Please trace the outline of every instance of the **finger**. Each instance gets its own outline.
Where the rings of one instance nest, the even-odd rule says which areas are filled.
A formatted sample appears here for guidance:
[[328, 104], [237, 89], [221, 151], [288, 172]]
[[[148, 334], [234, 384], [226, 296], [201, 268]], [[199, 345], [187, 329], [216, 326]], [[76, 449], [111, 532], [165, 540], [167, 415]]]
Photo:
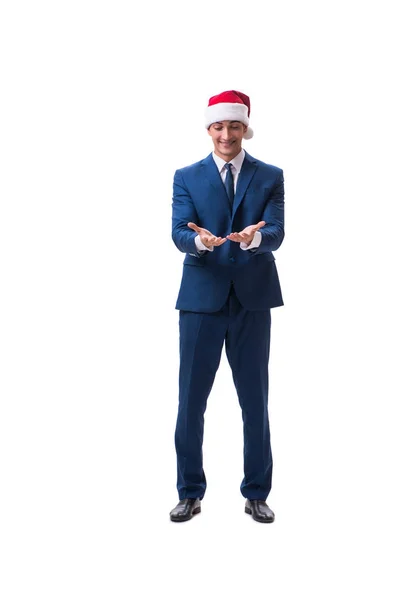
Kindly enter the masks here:
[[190, 228], [198, 233], [200, 233], [201, 230], [202, 229], [195, 224], [196, 223], [190, 222], [187, 224], [189, 228]]
[[212, 236], [207, 236], [207, 241], [208, 245], [215, 245], [216, 239], [217, 239], [216, 237], [211, 235]]

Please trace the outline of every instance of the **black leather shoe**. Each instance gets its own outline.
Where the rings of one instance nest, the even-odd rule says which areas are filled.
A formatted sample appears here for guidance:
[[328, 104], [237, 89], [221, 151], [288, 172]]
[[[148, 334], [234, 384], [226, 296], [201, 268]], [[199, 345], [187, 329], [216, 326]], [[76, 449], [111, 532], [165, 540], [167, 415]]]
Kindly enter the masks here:
[[257, 500], [251, 500], [247, 499], [245, 506], [245, 512], [251, 515], [253, 519], [259, 522], [266, 523], [272, 523], [275, 518], [274, 512], [269, 508], [265, 501]]
[[179, 522], [190, 520], [194, 515], [201, 512], [201, 504], [199, 498], [188, 498], [180, 501], [174, 509], [170, 513], [170, 518], [172, 521]]

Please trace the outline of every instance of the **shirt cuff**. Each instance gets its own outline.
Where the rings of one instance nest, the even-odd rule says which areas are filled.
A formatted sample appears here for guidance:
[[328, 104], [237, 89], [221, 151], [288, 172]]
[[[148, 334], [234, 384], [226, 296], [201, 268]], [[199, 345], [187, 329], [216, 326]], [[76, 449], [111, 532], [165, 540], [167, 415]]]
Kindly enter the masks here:
[[195, 238], [195, 244], [199, 252], [206, 251], [213, 251], [214, 249], [213, 247], [209, 248], [202, 243], [198, 234]]
[[256, 231], [252, 240], [251, 244], [247, 245], [244, 243], [240, 243], [240, 248], [243, 250], [249, 250], [253, 249], [258, 248], [260, 244], [262, 239], [262, 235], [260, 231]]

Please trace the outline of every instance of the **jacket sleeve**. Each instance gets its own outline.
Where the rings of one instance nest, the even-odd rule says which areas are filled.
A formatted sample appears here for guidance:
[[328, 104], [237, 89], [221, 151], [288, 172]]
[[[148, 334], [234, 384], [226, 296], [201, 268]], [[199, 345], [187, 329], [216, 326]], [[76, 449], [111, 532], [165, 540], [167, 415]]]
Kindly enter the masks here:
[[283, 171], [280, 170], [274, 186], [263, 213], [261, 220], [265, 221], [266, 225], [259, 230], [262, 235], [261, 243], [258, 248], [251, 250], [252, 255], [265, 253], [277, 250], [280, 246], [284, 238], [284, 182]]
[[199, 219], [189, 192], [184, 182], [181, 171], [177, 170], [174, 175], [173, 188], [172, 217], [172, 238], [176, 246], [181, 252], [188, 253], [194, 256], [200, 257], [203, 253], [198, 250], [194, 240], [197, 234], [187, 226], [188, 222], [198, 223]]

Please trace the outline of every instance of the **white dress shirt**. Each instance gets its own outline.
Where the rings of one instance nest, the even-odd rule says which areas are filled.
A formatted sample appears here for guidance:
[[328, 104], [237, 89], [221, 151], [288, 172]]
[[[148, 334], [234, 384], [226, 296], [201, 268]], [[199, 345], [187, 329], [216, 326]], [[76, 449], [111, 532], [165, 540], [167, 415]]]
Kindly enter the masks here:
[[[231, 171], [233, 176], [234, 188], [235, 194], [236, 192], [237, 182], [245, 156], [245, 152], [242, 148], [238, 155], [228, 162], [232, 165]], [[213, 151], [212, 155], [224, 184], [225, 182], [227, 171], [225, 167], [226, 161], [218, 156]], [[239, 247], [243, 250], [249, 250], [253, 248], [257, 248], [261, 244], [262, 234], [257, 230], [251, 243], [252, 244], [247, 245], [241, 242]], [[200, 252], [205, 251], [213, 251], [215, 247], [208, 248], [201, 242], [199, 234], [195, 239], [195, 243], [197, 248]], [[213, 232], [215, 236], [218, 234]]]

